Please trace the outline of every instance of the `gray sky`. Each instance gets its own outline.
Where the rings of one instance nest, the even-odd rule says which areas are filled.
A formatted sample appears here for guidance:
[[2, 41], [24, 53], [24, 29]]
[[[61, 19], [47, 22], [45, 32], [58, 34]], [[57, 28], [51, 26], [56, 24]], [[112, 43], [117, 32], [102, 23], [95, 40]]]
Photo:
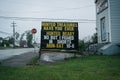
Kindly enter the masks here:
[[[95, 20], [95, 7], [94, 0], [0, 0], [0, 31], [3, 31], [11, 34], [7, 34], [0, 32], [0, 37], [6, 37], [10, 35], [12, 35], [12, 29], [11, 24], [13, 21], [15, 22], [17, 26], [16, 27], [16, 31], [20, 33], [22, 33], [27, 30], [31, 30], [32, 28], [36, 28], [38, 32], [36, 35], [37, 40], [38, 42], [40, 37], [41, 21], [64, 21], [66, 20], [55, 20], [43, 19], [39, 19], [38, 18], [42, 18], [59, 19], [79, 19], [79, 38], [82, 39], [95, 33], [95, 31], [96, 23], [91, 21], [87, 23], [86, 24], [86, 20]], [[1, 18], [1, 16], [8, 17], [17, 17], [21, 18], [21, 17], [25, 18], [28, 17], [33, 18], [37, 18], [37, 19], [25, 19]], [[85, 21], [81, 20], [82, 19], [86, 19]], [[68, 21], [70, 22], [70, 20], [66, 21], [69, 22]], [[85, 23], [81, 23], [81, 22], [85, 22]]]

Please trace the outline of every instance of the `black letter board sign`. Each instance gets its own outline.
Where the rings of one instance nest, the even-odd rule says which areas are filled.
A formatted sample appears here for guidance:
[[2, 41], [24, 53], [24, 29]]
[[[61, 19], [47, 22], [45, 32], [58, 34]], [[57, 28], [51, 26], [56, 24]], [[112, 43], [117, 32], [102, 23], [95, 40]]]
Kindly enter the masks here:
[[78, 48], [78, 23], [76, 22], [42, 22], [41, 37], [41, 49], [60, 49], [73, 50], [77, 50]]

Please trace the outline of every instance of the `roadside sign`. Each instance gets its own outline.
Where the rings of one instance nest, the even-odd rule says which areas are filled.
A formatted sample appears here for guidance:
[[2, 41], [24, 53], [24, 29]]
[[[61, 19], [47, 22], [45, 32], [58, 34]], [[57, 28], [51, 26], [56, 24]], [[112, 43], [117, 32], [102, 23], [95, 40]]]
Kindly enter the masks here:
[[32, 30], [33, 35], [34, 34], [38, 32], [37, 31], [34, 27]]
[[60, 49], [73, 50], [77, 50], [78, 48], [78, 23], [76, 22], [42, 22], [41, 37], [41, 49]]

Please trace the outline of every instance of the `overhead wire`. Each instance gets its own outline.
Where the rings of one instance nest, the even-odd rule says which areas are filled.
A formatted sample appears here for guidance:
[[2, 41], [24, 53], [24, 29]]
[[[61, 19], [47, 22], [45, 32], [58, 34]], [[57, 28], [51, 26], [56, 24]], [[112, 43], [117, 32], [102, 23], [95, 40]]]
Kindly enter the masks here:
[[8, 35], [11, 35], [13, 33], [9, 33], [2, 31], [0, 31], [0, 33]]
[[[71, 21], [81, 23], [95, 23], [96, 21], [97, 20], [83, 19], [67, 19], [53, 18], [42, 18], [28, 17], [14, 17], [4, 16], [0, 16], [0, 19], [8, 19], [12, 20], [10, 19], [14, 20], [27, 21]], [[72, 8], [59, 9], [55, 10], [47, 11], [45, 12], [49, 12], [62, 11], [73, 10], [78, 9], [90, 7], [95, 6], [93, 5], [88, 5], [84, 6]], [[40, 11], [35, 11], [35, 13], [39, 12]]]
[[70, 21], [82, 23], [95, 23], [95, 20], [85, 19], [63, 19], [57, 18], [59, 19], [55, 18], [43, 18], [29, 17], [12, 17], [4, 16], [0, 16], [0, 19], [11, 19], [16, 20], [29, 21], [50, 21], [48, 20], [53, 21]]

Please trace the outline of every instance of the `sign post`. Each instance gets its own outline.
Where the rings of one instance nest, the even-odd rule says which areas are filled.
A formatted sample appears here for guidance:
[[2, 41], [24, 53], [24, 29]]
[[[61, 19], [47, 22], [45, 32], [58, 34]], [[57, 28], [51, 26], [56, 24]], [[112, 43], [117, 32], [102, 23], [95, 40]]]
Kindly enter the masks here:
[[35, 35], [37, 32], [38, 31], [34, 28], [31, 30], [34, 37], [34, 54], [35, 52]]

